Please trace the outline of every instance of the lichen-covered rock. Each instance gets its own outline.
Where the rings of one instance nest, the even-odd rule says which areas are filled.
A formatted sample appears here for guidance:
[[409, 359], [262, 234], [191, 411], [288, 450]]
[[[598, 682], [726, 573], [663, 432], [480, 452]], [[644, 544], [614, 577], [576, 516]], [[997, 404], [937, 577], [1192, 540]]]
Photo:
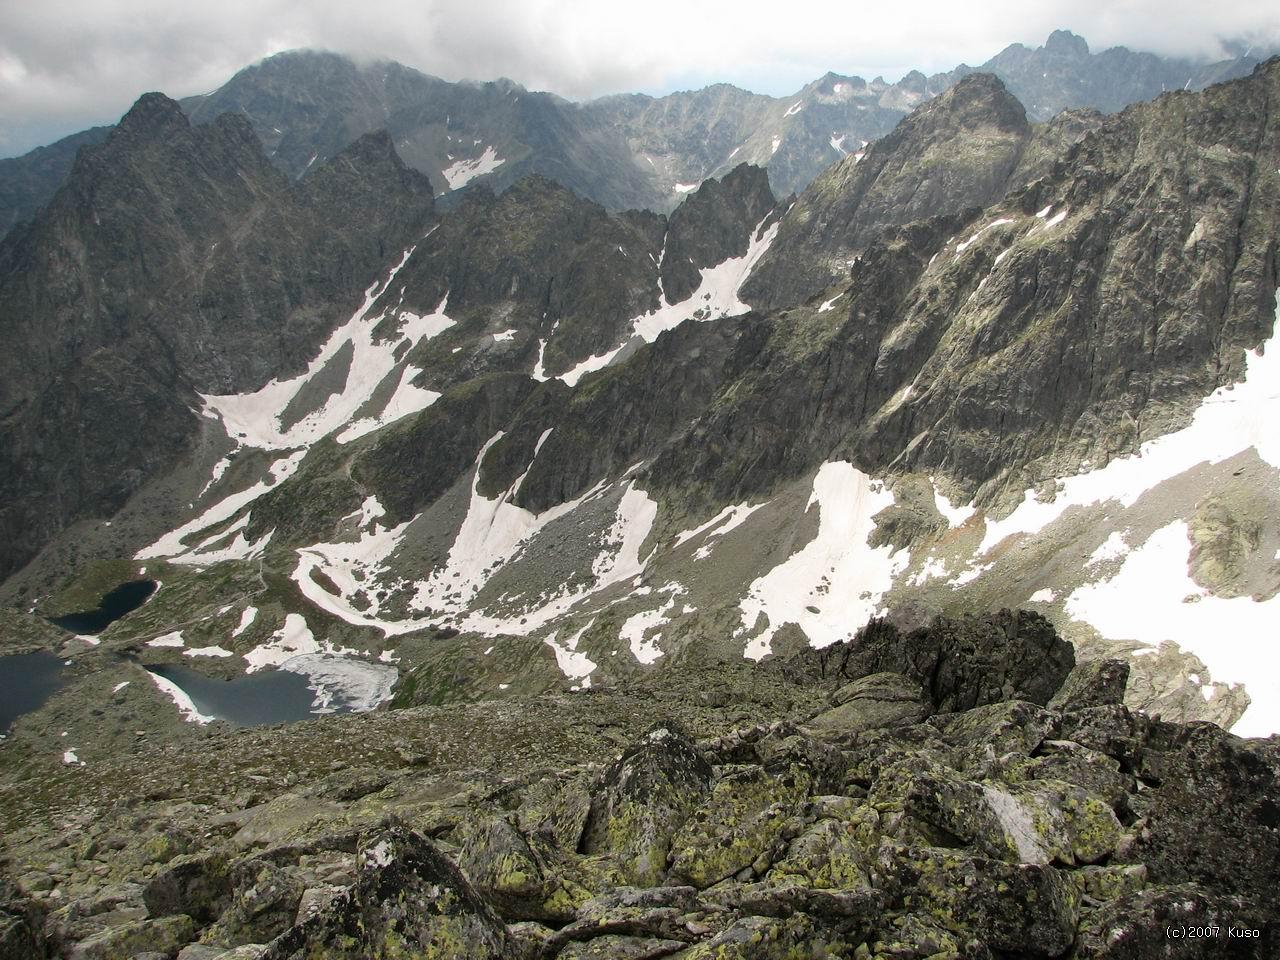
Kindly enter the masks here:
[[506, 928], [491, 907], [480, 898], [458, 868], [428, 839], [403, 827], [393, 827], [371, 840], [361, 851], [359, 876], [353, 887], [309, 920], [292, 927], [271, 943], [263, 960], [297, 960], [320, 956], [337, 960], [386, 960], [410, 956], [433, 960], [504, 960], [508, 956]]
[[688, 736], [674, 723], [658, 724], [606, 770], [594, 795], [583, 836], [582, 849], [586, 854], [605, 852], [615, 854], [618, 873], [626, 883], [638, 886], [654, 886], [665, 876], [672, 837], [710, 790], [712, 770]]
[[465, 831], [457, 862], [480, 894], [490, 901], [505, 919], [564, 922], [572, 919], [579, 904], [590, 898], [590, 893], [574, 880], [565, 875], [564, 864], [555, 862], [551, 850], [541, 849], [537, 841], [523, 835], [507, 817], [497, 816], [485, 819]]
[[1080, 893], [1062, 871], [1050, 866], [1017, 864], [967, 855], [961, 851], [924, 848], [905, 849], [886, 847], [881, 850], [882, 870], [894, 874], [903, 887], [902, 911], [924, 913], [963, 938], [974, 938], [993, 950], [1013, 952], [1032, 957], [1057, 957], [1063, 955], [1073, 943], [1079, 912]]
[[1199, 882], [1214, 889], [1256, 897], [1260, 905], [1273, 909], [1280, 906], [1280, 751], [1273, 741], [1245, 741], [1205, 722], [1187, 725], [1156, 724], [1147, 740], [1139, 775], [1153, 785], [1145, 796], [1145, 812], [1136, 844], [1124, 854], [1127, 861], [1146, 863], [1154, 883]]
[[1080, 960], [1156, 960], [1168, 957], [1191, 960], [1225, 957], [1253, 960], [1275, 957], [1280, 946], [1280, 927], [1272, 916], [1246, 900], [1213, 892], [1194, 884], [1182, 884], [1139, 891], [1113, 900], [1088, 917], [1082, 925], [1074, 956]]
[[817, 715], [808, 722], [808, 726], [819, 731], [838, 733], [855, 733], [883, 727], [910, 725], [923, 720], [928, 713], [928, 709], [921, 699], [920, 684], [898, 673], [880, 673], [864, 677], [844, 685], [833, 694], [834, 707]]
[[1041, 743], [1036, 756], [1006, 755], [1007, 760], [997, 760], [990, 768], [994, 777], [1015, 785], [1030, 780], [1058, 780], [1079, 785], [1114, 806], [1120, 805], [1134, 787], [1134, 779], [1131, 773], [1124, 772], [1118, 760], [1070, 741], [1046, 740]]
[[151, 920], [138, 920], [106, 928], [93, 936], [78, 943], [68, 953], [69, 960], [130, 960], [140, 953], [154, 952], [169, 956], [175, 955], [183, 945], [190, 942], [195, 937], [195, 925], [191, 917], [184, 915], [174, 915]]
[[728, 772], [717, 780], [707, 801], [697, 808], [672, 839], [670, 878], [704, 888], [749, 868], [758, 874], [763, 873], [781, 850], [784, 832], [809, 792], [812, 778], [806, 769], [792, 765], [774, 773], [760, 767], [749, 767]]
[[991, 955], [985, 944], [951, 930], [932, 917], [909, 913], [893, 916], [880, 924], [869, 946], [853, 956], [858, 960], [979, 960], [987, 960]]
[[1088, 707], [1123, 704], [1130, 669], [1128, 661], [1115, 659], [1097, 659], [1078, 662], [1049, 703], [1049, 709], [1063, 711], [1076, 710]]
[[837, 931], [819, 925], [810, 917], [801, 912], [784, 919], [750, 916], [739, 920], [715, 937], [688, 950], [680, 960], [791, 960], [798, 957], [833, 960], [851, 955], [858, 938], [851, 942]]
[[232, 891], [231, 871], [226, 856], [217, 850], [184, 857], [170, 863], [146, 884], [142, 892], [142, 898], [150, 915], [154, 917], [184, 914], [199, 922], [208, 922], [218, 917], [226, 907]]
[[216, 922], [204, 935], [205, 941], [224, 945], [228, 948], [253, 943], [265, 943], [291, 927], [296, 920], [305, 887], [300, 880], [274, 864], [261, 860], [249, 860], [236, 865], [233, 871], [234, 892], [229, 905]]
[[1137, 763], [1150, 726], [1150, 720], [1132, 712], [1123, 705], [1100, 705], [1063, 713], [1055, 724], [1052, 739], [1073, 742], [1116, 759], [1125, 767], [1130, 768]]
[[793, 883], [820, 889], [857, 889], [869, 887], [871, 867], [874, 861], [874, 847], [866, 841], [878, 825], [878, 816], [871, 806], [861, 806], [847, 819], [822, 819], [790, 843], [786, 856], [776, 862], [767, 875], [769, 882], [775, 884]]
[[929, 719], [929, 723], [938, 729], [943, 740], [966, 756], [998, 755], [1012, 751], [1028, 755], [1037, 749], [1053, 728], [1054, 715], [1027, 701], [1011, 700], [980, 706], [961, 713], [940, 715]]

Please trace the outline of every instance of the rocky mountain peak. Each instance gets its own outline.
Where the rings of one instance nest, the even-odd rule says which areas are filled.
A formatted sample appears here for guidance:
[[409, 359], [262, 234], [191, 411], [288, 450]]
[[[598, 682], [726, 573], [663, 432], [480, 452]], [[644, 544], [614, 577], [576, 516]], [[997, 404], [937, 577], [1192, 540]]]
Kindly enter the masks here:
[[1002, 195], [1033, 133], [1024, 108], [997, 76], [974, 72], [909, 115], [889, 135], [872, 144], [863, 155], [851, 155], [824, 171], [781, 222], [778, 238], [744, 288], [747, 301], [760, 310], [797, 303], [824, 289], [836, 278], [846, 274], [856, 255], [887, 228], [989, 204]]
[[976, 129], [979, 125], [992, 124], [1001, 129], [1022, 132], [1030, 129], [1024, 106], [1007, 88], [1003, 81], [992, 72], [975, 72], [966, 76], [948, 91], [924, 106], [909, 118], [912, 127], [919, 130], [938, 124]]
[[1084, 59], [1089, 56], [1090, 50], [1086, 40], [1068, 30], [1059, 29], [1052, 32], [1047, 39], [1044, 47], [1046, 52], [1057, 55]]
[[190, 125], [179, 103], [158, 92], [150, 92], [142, 95], [121, 119], [116, 129], [122, 135], [159, 139], [172, 129], [185, 129]]

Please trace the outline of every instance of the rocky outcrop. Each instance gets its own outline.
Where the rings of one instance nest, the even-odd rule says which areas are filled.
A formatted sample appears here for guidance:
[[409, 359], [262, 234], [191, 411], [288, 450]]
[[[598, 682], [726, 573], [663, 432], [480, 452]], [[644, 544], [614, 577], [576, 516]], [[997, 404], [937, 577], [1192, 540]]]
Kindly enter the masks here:
[[[797, 705], [780, 718], [693, 733], [675, 719], [653, 723], [610, 762], [557, 766], [519, 750], [489, 774], [478, 718], [502, 711], [497, 702], [433, 713], [431, 743], [456, 735], [466, 744], [460, 769], [417, 763], [401, 770], [339, 769], [226, 814], [159, 801], [173, 833], [191, 816], [205, 827], [204, 848], [157, 863], [166, 853], [130, 833], [94, 833], [117, 863], [151, 875], [147, 882], [98, 891], [69, 884], [58, 898], [31, 872], [31, 895], [6, 893], [8, 930], [53, 934], [66, 956], [109, 957], [150, 949], [190, 959], [426, 956], [448, 958], [741, 957], [994, 957], [1155, 959], [1185, 933], [1178, 956], [1270, 957], [1277, 947], [1275, 814], [1280, 797], [1280, 754], [1270, 741], [1243, 741], [1206, 724], [1173, 725], [1132, 713], [1115, 701], [1122, 681], [1106, 663], [1071, 668], [1037, 616], [1008, 614], [939, 622], [905, 637], [876, 621], [853, 642], [754, 669], [773, 679], [772, 699]], [[691, 664], [634, 699], [687, 708], [686, 685], [735, 684], [734, 676]], [[1006, 672], [975, 688], [953, 664], [958, 651]], [[601, 692], [569, 705], [564, 722], [599, 729]], [[876, 666], [872, 639], [906, 672], [858, 675], [860, 658]], [[128, 822], [148, 822], [150, 801], [133, 806]], [[940, 675], [961, 680], [941, 687], [921, 680]], [[25, 841], [23, 858], [50, 857]], [[534, 697], [511, 715], [542, 709]]]
[[712, 267], [728, 259], [744, 255], [755, 230], [762, 225], [777, 204], [765, 169], [743, 163], [719, 180], [707, 180], [670, 215], [662, 255], [661, 272], [662, 288], [667, 302], [678, 303], [688, 298], [697, 289], [702, 268]]
[[838, 687], [833, 699], [839, 704], [874, 695], [875, 688], [895, 690], [876, 697], [903, 698], [906, 679], [915, 684], [918, 697], [935, 712], [957, 712], [1015, 699], [1046, 705], [1068, 678], [1076, 662], [1071, 645], [1061, 639], [1044, 617], [1034, 612], [1005, 610], [990, 616], [953, 618], [938, 617], [927, 627], [904, 633], [888, 620], [872, 619], [851, 642], [803, 652], [788, 667]]

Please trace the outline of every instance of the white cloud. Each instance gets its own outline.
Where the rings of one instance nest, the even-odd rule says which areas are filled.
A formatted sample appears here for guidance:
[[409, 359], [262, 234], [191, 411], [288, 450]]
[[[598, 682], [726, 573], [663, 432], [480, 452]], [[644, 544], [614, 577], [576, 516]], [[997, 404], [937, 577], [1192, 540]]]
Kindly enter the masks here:
[[787, 94], [827, 70], [893, 78], [913, 67], [935, 72], [960, 62], [981, 63], [1011, 41], [1039, 44], [1057, 26], [1085, 35], [1095, 50], [1119, 43], [1163, 53], [1211, 57], [1220, 52], [1218, 37], [1280, 37], [1280, 8], [1271, 0], [1235, 0], [1225, 5], [1173, 0], [1013, 2], [957, 4], [952, 0], [920, 0], [909, 9], [850, 3], [846, 0], [795, 0], [782, 6], [746, 0], [659, 0], [625, 5], [585, 0], [229, 0], [175, 4], [168, 0], [0, 0], [0, 155], [92, 123], [113, 121], [146, 89], [182, 96], [214, 89], [242, 66], [282, 49], [307, 46], [393, 59], [447, 79], [511, 77], [527, 86], [577, 98], [631, 90], [661, 92], [723, 80], [775, 95]]

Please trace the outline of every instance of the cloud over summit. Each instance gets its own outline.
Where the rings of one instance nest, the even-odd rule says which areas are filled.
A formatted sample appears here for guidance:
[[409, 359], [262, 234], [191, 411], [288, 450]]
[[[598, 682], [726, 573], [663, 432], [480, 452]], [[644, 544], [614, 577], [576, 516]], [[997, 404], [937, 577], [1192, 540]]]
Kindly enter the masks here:
[[1271, 0], [1236, 0], [1226, 4], [1165, 0], [956, 3], [952, 0], [919, 0], [909, 8], [804, 0], [781, 5], [739, 0], [655, 0], [625, 5], [583, 0], [241, 0], [193, 0], [178, 5], [169, 0], [0, 0], [0, 155], [11, 155], [90, 124], [114, 121], [142, 91], [157, 89], [178, 97], [212, 90], [242, 67], [281, 50], [306, 46], [397, 61], [447, 79], [491, 79], [501, 76], [577, 99], [630, 90], [658, 93], [724, 80], [762, 93], [786, 94], [828, 70], [894, 78], [912, 68], [933, 71], [982, 62], [1013, 41], [1038, 46], [1054, 28], [1065, 27], [1083, 35], [1095, 50], [1119, 44], [1168, 55], [1210, 58], [1222, 55], [1222, 39], [1280, 41], [1280, 8]]

